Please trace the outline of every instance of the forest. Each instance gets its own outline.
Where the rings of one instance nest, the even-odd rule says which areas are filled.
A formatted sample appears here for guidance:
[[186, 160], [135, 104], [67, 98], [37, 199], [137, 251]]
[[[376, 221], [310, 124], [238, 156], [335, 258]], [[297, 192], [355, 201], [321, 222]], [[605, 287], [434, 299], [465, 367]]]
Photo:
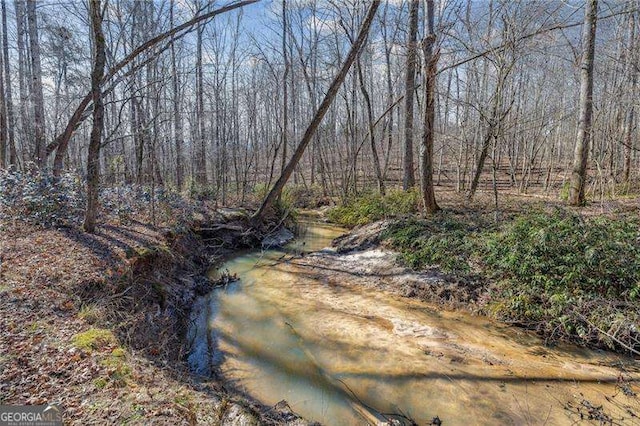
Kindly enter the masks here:
[[640, 417], [640, 147], [637, 106], [640, 65], [640, 1], [629, 0], [0, 0], [0, 416], [33, 406], [57, 412], [56, 424], [413, 425], [470, 424], [638, 424]]

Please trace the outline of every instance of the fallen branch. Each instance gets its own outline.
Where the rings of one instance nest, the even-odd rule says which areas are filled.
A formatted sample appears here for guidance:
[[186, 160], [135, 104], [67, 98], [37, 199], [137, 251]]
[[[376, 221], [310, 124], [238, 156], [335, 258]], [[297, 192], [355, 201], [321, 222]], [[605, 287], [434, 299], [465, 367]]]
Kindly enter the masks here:
[[585, 316], [577, 312], [576, 311], [576, 315], [582, 319], [586, 323], [591, 327], [599, 332], [604, 335], [610, 338], [617, 343], [622, 347], [632, 353], [636, 355], [640, 356], [640, 352], [632, 347], [626, 344], [619, 339], [613, 335], [603, 330], [594, 324], [589, 321]]

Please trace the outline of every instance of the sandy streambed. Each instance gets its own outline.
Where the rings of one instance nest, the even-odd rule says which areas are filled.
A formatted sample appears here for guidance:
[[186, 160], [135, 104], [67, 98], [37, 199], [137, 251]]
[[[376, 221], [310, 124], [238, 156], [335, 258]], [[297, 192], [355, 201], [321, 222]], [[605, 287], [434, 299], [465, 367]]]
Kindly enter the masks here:
[[200, 331], [201, 353], [193, 355], [193, 361], [214, 364], [225, 378], [269, 406], [285, 399], [292, 409], [305, 417], [328, 425], [350, 425], [412, 420], [429, 425], [436, 416], [445, 424], [573, 424], [576, 420], [611, 421], [623, 424], [640, 423], [636, 380], [640, 379], [638, 363], [628, 358], [568, 346], [549, 349], [533, 334], [461, 312], [452, 312], [401, 294], [447, 287], [437, 272], [416, 273], [397, 266], [393, 252], [377, 249], [341, 254], [329, 249], [299, 257], [305, 246], [322, 247], [341, 230], [311, 225], [306, 239], [286, 251], [250, 252], [227, 262], [222, 268], [238, 275], [241, 281], [209, 295], [203, 302]]

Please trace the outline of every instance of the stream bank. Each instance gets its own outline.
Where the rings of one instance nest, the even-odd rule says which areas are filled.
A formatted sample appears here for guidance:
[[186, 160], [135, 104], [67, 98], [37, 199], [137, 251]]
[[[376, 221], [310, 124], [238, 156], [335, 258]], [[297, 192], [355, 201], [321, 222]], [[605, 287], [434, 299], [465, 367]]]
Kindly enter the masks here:
[[[174, 222], [154, 225], [144, 214], [128, 218], [106, 215], [93, 235], [73, 225], [44, 227], [22, 221], [0, 222], [0, 402], [4, 404], [31, 405], [58, 403], [64, 410], [64, 424], [156, 424], [179, 425], [208, 424], [280, 424], [299, 420], [285, 409], [274, 410], [234, 391], [216, 377], [195, 377], [187, 367], [184, 335], [193, 301], [200, 295], [207, 293], [216, 285], [205, 276], [210, 263], [236, 248], [233, 232], [245, 233], [249, 244], [261, 237], [234, 220], [248, 215], [243, 211], [199, 208], [185, 219], [173, 210]], [[202, 228], [235, 227], [237, 231], [220, 229], [218, 234], [209, 233], [204, 237], [197, 232]], [[203, 238], [222, 238], [229, 243], [207, 244]]]
[[[268, 425], [285, 424], [304, 426], [310, 424], [293, 413], [285, 403], [274, 407], [263, 405], [249, 395], [241, 392], [220, 378], [214, 370], [197, 372], [187, 368], [185, 358], [189, 350], [188, 332], [191, 313], [199, 298], [228, 283], [229, 276], [210, 277], [207, 273], [213, 265], [217, 265], [237, 252], [257, 247], [278, 246], [293, 238], [293, 234], [283, 226], [282, 221], [263, 223], [258, 228], [250, 222], [250, 211], [234, 208], [220, 208], [215, 211], [212, 217], [205, 217], [191, 225], [188, 231], [177, 234], [169, 232], [163, 234], [167, 246], [147, 248], [135, 254], [130, 273], [131, 282], [151, 282], [155, 294], [138, 295], [138, 309], [145, 314], [139, 322], [149, 325], [150, 312], [158, 312], [151, 321], [153, 329], [140, 333], [130, 324], [127, 333], [143, 337], [135, 344], [135, 348], [149, 352], [156, 358], [162, 358], [163, 365], [171, 364], [173, 368], [189, 374], [187, 381], [195, 383], [197, 388], [205, 391], [215, 407], [213, 415], [217, 424], [244, 425], [264, 424]], [[128, 344], [135, 343], [129, 339]], [[202, 422], [208, 424], [208, 419]]]
[[[572, 424], [577, 420], [632, 422], [639, 411], [636, 384], [640, 371], [632, 359], [562, 344], [550, 349], [533, 333], [459, 311], [447, 311], [437, 305], [417, 300], [442, 287], [457, 292], [456, 299], [474, 298], [462, 284], [452, 289], [447, 277], [435, 271], [417, 273], [396, 264], [394, 252], [376, 246], [380, 228], [366, 234], [338, 239], [338, 248], [307, 253], [299, 247], [281, 251], [248, 251], [232, 257], [220, 268], [241, 279], [199, 300], [203, 317], [195, 318], [196, 336], [213, 357], [204, 361], [212, 363], [223, 379], [269, 406], [285, 399], [292, 410], [312, 420], [331, 425], [379, 424], [430, 424], [436, 420], [449, 424], [492, 423], [507, 424]], [[311, 226], [311, 233], [328, 243], [327, 225]], [[201, 362], [208, 351], [190, 354]]]

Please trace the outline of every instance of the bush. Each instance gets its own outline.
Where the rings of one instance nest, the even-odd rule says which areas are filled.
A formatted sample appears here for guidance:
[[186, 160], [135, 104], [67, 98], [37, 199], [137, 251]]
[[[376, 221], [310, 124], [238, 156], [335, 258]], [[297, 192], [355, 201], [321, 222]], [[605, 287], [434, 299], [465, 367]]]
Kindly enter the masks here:
[[419, 197], [417, 191], [413, 190], [409, 191], [393, 190], [384, 196], [373, 193], [365, 194], [350, 201], [341, 206], [335, 207], [328, 212], [328, 218], [333, 222], [350, 227], [367, 224], [378, 220], [405, 215], [417, 211]]
[[198, 201], [189, 200], [177, 191], [162, 187], [156, 187], [154, 192], [149, 186], [139, 185], [122, 185], [114, 187], [104, 188], [100, 193], [100, 200], [103, 210], [123, 223], [127, 223], [135, 217], [145, 216], [145, 220], [149, 219], [151, 213], [152, 201], [155, 202], [156, 218], [158, 222], [166, 224], [184, 223], [188, 222], [196, 207]]
[[45, 227], [77, 224], [81, 222], [85, 205], [85, 195], [81, 179], [76, 175], [68, 173], [56, 178], [48, 171], [40, 171], [36, 169], [24, 172], [13, 170], [0, 170], [0, 219], [18, 219]]
[[421, 269], [427, 266], [439, 266], [444, 272], [470, 272], [470, 266], [469, 261], [474, 251], [475, 237], [475, 229], [473, 224], [465, 222], [454, 217], [445, 214], [434, 216], [427, 220], [410, 219], [396, 222], [385, 231], [382, 238], [388, 241], [394, 249], [398, 249], [401, 253], [401, 259], [409, 266], [416, 269]]
[[602, 217], [586, 220], [575, 214], [558, 209], [553, 214], [535, 213], [517, 219], [502, 232], [491, 235], [486, 239], [484, 250], [484, 263], [497, 277], [509, 279], [550, 292], [565, 291], [576, 296], [591, 294], [607, 297], [620, 297], [631, 300], [640, 300], [640, 244], [637, 220], [617, 220]]
[[640, 299], [640, 245], [637, 219], [613, 219], [601, 217], [588, 220], [567, 211], [557, 210], [553, 214], [535, 213], [517, 219], [503, 231], [489, 236], [482, 248], [483, 260], [486, 269], [498, 283], [494, 300], [489, 309], [498, 318], [525, 324], [551, 337], [563, 337], [585, 343], [612, 348], [620, 347], [619, 342], [628, 342], [627, 346], [632, 347], [637, 344], [638, 303]]
[[599, 218], [586, 219], [569, 211], [559, 209], [550, 214], [540, 211], [523, 215], [504, 225], [499, 230], [444, 213], [425, 220], [408, 219], [393, 223], [383, 235], [383, 239], [400, 252], [401, 259], [408, 265], [415, 268], [437, 265], [446, 272], [456, 273], [460, 278], [477, 278], [479, 272], [485, 279], [485, 293], [479, 307], [486, 313], [503, 320], [520, 324], [536, 330], [548, 338], [570, 340], [585, 344], [620, 349], [625, 346], [638, 349], [638, 322], [640, 318], [640, 224], [637, 218]]

